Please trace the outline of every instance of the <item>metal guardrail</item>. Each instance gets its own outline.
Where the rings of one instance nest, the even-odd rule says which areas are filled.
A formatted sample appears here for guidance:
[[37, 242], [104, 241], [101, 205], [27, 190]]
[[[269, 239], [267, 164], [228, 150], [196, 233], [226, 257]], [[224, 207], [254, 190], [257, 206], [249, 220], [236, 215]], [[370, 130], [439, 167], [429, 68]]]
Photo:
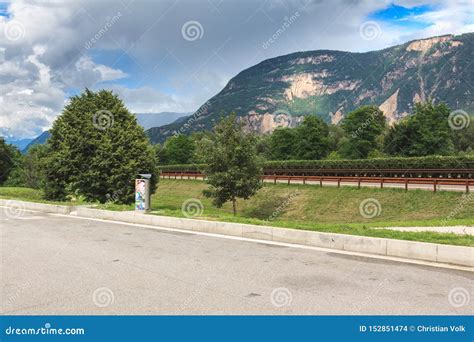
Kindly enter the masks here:
[[[408, 184], [428, 185], [432, 185], [435, 193], [438, 189], [438, 185], [444, 185], [465, 186], [466, 193], [469, 193], [470, 187], [474, 185], [474, 179], [439, 178], [434, 178], [380, 177], [349, 177], [327, 176], [299, 176], [277, 175], [265, 175], [261, 178], [264, 180], [272, 180], [275, 184], [280, 180], [287, 181], [287, 184], [291, 184], [291, 181], [298, 181], [304, 184], [307, 182], [318, 182], [322, 188], [324, 181], [337, 182], [337, 186], [340, 187], [341, 183], [356, 183], [360, 189], [362, 183], [380, 184], [380, 188], [383, 188], [385, 183], [396, 183], [405, 185], [405, 192], [409, 189]], [[161, 177], [172, 179], [204, 179], [206, 175], [199, 173], [164, 172], [162, 172]]]

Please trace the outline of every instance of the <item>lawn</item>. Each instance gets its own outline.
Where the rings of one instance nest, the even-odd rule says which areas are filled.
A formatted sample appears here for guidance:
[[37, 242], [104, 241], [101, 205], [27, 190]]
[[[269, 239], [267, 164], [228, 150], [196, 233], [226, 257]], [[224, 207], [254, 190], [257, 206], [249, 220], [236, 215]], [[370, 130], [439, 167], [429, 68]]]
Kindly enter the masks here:
[[[202, 190], [206, 188], [205, 182], [190, 180], [165, 180], [161, 179], [157, 191], [152, 197], [152, 214], [181, 217], [186, 217], [181, 206], [187, 201], [202, 203], [202, 211], [193, 218], [212, 220], [216, 220], [320, 231], [441, 243], [474, 246], [474, 237], [424, 232], [404, 232], [378, 229], [374, 227], [410, 226], [474, 225], [474, 207], [471, 198], [461, 193], [441, 191], [435, 193], [423, 190], [411, 190], [407, 192], [397, 189], [383, 189], [344, 187], [339, 188], [308, 185], [265, 184], [256, 196], [248, 200], [239, 200], [237, 205], [238, 213], [234, 218], [230, 204], [226, 204], [221, 208], [214, 207], [210, 199], [203, 197]], [[0, 188], [0, 198], [14, 198], [41, 202], [41, 194], [38, 190], [14, 188]], [[106, 208], [110, 210], [133, 210], [133, 205], [97, 204], [97, 208]], [[369, 203], [365, 211], [359, 208], [364, 201]]]

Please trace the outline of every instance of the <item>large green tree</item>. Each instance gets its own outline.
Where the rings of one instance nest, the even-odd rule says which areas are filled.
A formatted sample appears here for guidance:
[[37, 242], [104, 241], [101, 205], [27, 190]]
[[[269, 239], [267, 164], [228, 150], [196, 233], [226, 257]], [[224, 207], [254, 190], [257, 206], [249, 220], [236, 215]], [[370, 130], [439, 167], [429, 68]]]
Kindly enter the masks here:
[[384, 131], [386, 126], [386, 120], [382, 111], [375, 106], [363, 106], [349, 113], [343, 120], [341, 126], [344, 129], [345, 137], [341, 142], [340, 154], [345, 158], [354, 159], [360, 159], [367, 158], [371, 152], [376, 150], [382, 146], [378, 146], [379, 138]]
[[233, 214], [237, 213], [236, 202], [237, 198], [247, 199], [254, 195], [262, 187], [262, 164], [256, 149], [256, 139], [255, 135], [245, 132], [242, 123], [237, 120], [236, 115], [233, 114], [228, 117], [221, 120], [214, 128], [213, 134], [209, 138], [202, 141], [200, 148], [202, 159], [206, 165], [203, 170], [206, 176], [206, 182], [210, 185], [209, 189], [204, 191], [204, 195], [213, 199], [214, 206], [220, 207], [227, 202], [232, 202]]
[[384, 141], [384, 150], [391, 155], [402, 156], [448, 155], [453, 153], [454, 149], [453, 138], [453, 132], [449, 125], [449, 119], [450, 109], [443, 103], [435, 105], [431, 101], [426, 103], [417, 103], [413, 114], [391, 127]]
[[465, 152], [472, 153], [474, 150], [474, 115], [471, 115], [468, 120], [468, 125], [459, 129], [454, 130], [453, 135], [454, 134], [453, 138], [454, 146], [456, 152]]
[[314, 115], [305, 116], [303, 123], [296, 129], [297, 140], [296, 147], [296, 158], [300, 160], [316, 160], [321, 159], [329, 153], [330, 142], [329, 137], [329, 129], [327, 124], [320, 118]]
[[277, 128], [269, 137], [269, 152], [268, 152], [270, 159], [277, 160], [285, 160], [296, 159], [296, 152], [297, 134], [296, 129], [288, 128]]
[[0, 184], [3, 184], [7, 179], [18, 163], [20, 158], [20, 154], [17, 148], [12, 145], [6, 143], [3, 137], [0, 137]]
[[46, 168], [46, 182], [45, 191], [46, 197], [50, 199], [61, 200], [72, 194], [82, 196], [87, 200], [104, 202], [111, 199], [119, 203], [131, 203], [134, 198], [134, 180], [139, 173], [152, 173], [151, 190], [155, 191], [157, 181], [155, 152], [148, 140], [143, 129], [137, 123], [135, 116], [129, 112], [120, 99], [110, 91], [103, 90], [96, 92], [86, 90], [82, 94], [72, 97], [60, 116], [56, 119], [50, 132], [51, 136], [48, 141], [48, 162]]

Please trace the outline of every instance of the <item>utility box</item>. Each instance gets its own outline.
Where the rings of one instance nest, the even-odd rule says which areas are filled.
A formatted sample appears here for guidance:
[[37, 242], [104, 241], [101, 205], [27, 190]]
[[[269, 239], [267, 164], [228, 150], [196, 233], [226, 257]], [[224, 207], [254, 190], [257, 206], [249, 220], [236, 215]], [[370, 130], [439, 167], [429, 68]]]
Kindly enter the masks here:
[[139, 212], [143, 212], [151, 210], [150, 209], [150, 181], [151, 180], [142, 178], [143, 179], [136, 179], [135, 182], [135, 210]]

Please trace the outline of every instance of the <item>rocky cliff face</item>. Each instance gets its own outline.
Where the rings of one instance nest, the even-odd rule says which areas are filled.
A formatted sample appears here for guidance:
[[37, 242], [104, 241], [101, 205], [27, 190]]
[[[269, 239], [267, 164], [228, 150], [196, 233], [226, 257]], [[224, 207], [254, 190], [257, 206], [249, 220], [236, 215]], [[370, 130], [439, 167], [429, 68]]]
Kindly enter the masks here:
[[293, 127], [299, 124], [305, 115], [314, 114], [318, 115], [328, 122], [337, 123], [350, 111], [362, 105], [377, 105], [384, 112], [388, 122], [392, 124], [409, 113], [414, 103], [432, 98], [435, 102], [445, 101], [452, 109], [474, 110], [473, 82], [474, 76], [474, 32], [457, 36], [449, 35], [414, 41], [382, 50], [363, 53], [356, 53], [322, 50], [296, 53], [266, 60], [257, 65], [243, 71], [233, 78], [221, 92], [209, 100], [198, 112], [205, 111], [205, 115], [201, 115], [190, 125], [184, 129], [173, 124], [152, 129], [148, 132], [155, 143], [163, 140], [177, 130], [186, 133], [210, 128], [219, 117], [234, 112], [242, 119], [248, 129], [261, 133], [271, 132], [277, 127]]

